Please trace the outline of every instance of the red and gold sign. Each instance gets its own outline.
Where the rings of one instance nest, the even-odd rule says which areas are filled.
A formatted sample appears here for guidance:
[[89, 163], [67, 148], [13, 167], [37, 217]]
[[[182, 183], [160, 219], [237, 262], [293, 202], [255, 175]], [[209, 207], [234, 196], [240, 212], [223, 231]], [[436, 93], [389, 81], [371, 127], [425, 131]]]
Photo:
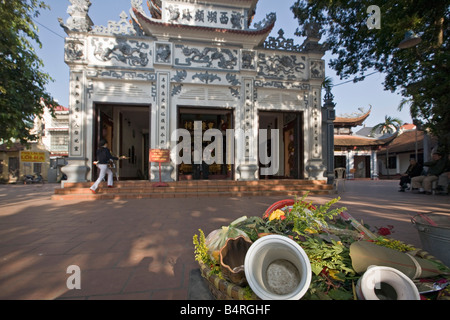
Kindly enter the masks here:
[[152, 162], [157, 162], [161, 163], [170, 162], [170, 150], [168, 149], [150, 149], [149, 156], [149, 161]]

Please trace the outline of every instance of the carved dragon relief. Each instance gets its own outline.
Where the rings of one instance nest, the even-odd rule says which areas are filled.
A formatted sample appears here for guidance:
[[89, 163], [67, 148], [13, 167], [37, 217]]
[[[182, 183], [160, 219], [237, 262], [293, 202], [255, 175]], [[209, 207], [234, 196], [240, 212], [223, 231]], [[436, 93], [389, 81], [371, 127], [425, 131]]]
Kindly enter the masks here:
[[222, 48], [211, 48], [207, 47], [202, 50], [197, 48], [190, 48], [183, 45], [176, 45], [177, 50], [181, 49], [181, 54], [185, 57], [184, 62], [179, 58], [175, 58], [175, 65], [180, 66], [191, 66], [212, 68], [216, 67], [217, 68], [229, 70], [234, 70], [237, 65], [238, 61], [238, 54], [237, 50], [234, 50]]
[[[260, 75], [279, 79], [283, 79], [294, 80], [302, 77], [304, 73], [306, 66], [304, 62], [297, 62], [297, 55], [273, 55], [269, 56], [264, 53], [258, 53], [258, 75]], [[301, 58], [305, 61], [305, 56]]]
[[99, 38], [93, 38], [91, 43], [94, 48], [94, 56], [99, 60], [105, 62], [115, 60], [121, 63], [131, 66], [135, 66], [146, 67], [149, 62], [149, 58], [150, 50], [149, 52], [150, 45], [144, 42], [140, 42], [135, 40], [127, 40], [118, 38], [114, 41], [107, 43], [102, 42]]

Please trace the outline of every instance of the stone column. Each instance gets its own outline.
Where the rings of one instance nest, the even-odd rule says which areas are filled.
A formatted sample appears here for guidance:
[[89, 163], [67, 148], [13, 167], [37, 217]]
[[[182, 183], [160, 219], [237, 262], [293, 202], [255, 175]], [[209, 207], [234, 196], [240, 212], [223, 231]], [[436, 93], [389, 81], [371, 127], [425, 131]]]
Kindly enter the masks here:
[[371, 160], [372, 158], [371, 164], [372, 168], [371, 169], [372, 173], [372, 177], [370, 177], [374, 180], [378, 180], [379, 176], [378, 175], [378, 169], [377, 158], [377, 154], [376, 150], [371, 150]]
[[[257, 163], [257, 150], [258, 136], [255, 128], [257, 128], [256, 123], [257, 122], [254, 105], [254, 87], [253, 79], [249, 78], [245, 78], [243, 81], [243, 104], [242, 108], [243, 124], [242, 129], [244, 133], [243, 139], [239, 139], [236, 148], [241, 148], [240, 152], [235, 153], [239, 155], [242, 153], [243, 159], [238, 159], [239, 163], [237, 170], [240, 175], [240, 180], [256, 180], [256, 173], [259, 167]], [[250, 131], [252, 132], [251, 137], [244, 134]], [[239, 143], [243, 142], [243, 146]]]
[[306, 171], [308, 172], [308, 176], [310, 180], [323, 180], [326, 168], [323, 163], [322, 128], [321, 114], [320, 99], [320, 87], [312, 87], [311, 92], [311, 102], [310, 106], [309, 131], [307, 132], [308, 136], [309, 146], [309, 159], [307, 160]]
[[[169, 119], [170, 105], [170, 91], [169, 72], [158, 72], [157, 77], [157, 87], [156, 114], [157, 118], [156, 121], [157, 128], [152, 132], [156, 132], [156, 149], [170, 149], [170, 123]], [[173, 163], [163, 163], [161, 166], [161, 182], [169, 182], [174, 181], [171, 176], [174, 169]], [[159, 181], [159, 163], [152, 163], [151, 168], [151, 181]]]
[[86, 110], [85, 87], [85, 81], [84, 72], [79, 70], [71, 70], [70, 79], [69, 114], [69, 151], [68, 164], [60, 169], [62, 172], [68, 176], [66, 182], [87, 182], [87, 174], [90, 169], [90, 165], [87, 164], [86, 149]]
[[333, 95], [329, 86], [326, 90], [324, 101], [325, 102], [322, 108], [322, 113], [323, 139], [324, 146], [323, 150], [324, 154], [324, 160], [327, 170], [326, 169], [327, 181], [328, 184], [333, 184], [335, 176], [334, 169], [334, 135], [335, 103], [333, 103]]
[[63, 187], [65, 182], [87, 182], [87, 174], [90, 169], [90, 164], [87, 164], [86, 149], [86, 141], [88, 138], [86, 135], [86, 78], [83, 70], [87, 63], [86, 45], [84, 37], [91, 29], [93, 24], [88, 14], [89, 8], [92, 3], [88, 0], [70, 0], [71, 4], [68, 8], [69, 17], [65, 25], [61, 18], [58, 19], [61, 26], [69, 36], [66, 40], [65, 45], [65, 62], [70, 66], [69, 113], [69, 151], [68, 164], [60, 169], [67, 175], [67, 180], [62, 182]]

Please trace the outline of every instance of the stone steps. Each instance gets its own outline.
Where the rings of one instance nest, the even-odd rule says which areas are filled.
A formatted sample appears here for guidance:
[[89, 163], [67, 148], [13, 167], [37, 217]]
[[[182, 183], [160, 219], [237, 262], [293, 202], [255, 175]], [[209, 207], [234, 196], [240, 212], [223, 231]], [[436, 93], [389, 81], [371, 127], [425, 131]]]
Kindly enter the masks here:
[[131, 199], [154, 198], [172, 198], [195, 197], [232, 197], [261, 196], [275, 196], [282, 195], [289, 196], [302, 195], [308, 192], [312, 194], [326, 194], [335, 193], [333, 186], [325, 184], [325, 181], [307, 180], [294, 180], [283, 179], [279, 180], [240, 181], [222, 180], [203, 180], [171, 182], [167, 183], [168, 187], [156, 187], [154, 182], [146, 181], [123, 181], [115, 182], [114, 188], [107, 188], [105, 183], [101, 183], [95, 195], [88, 189], [92, 184], [91, 182], [83, 183], [65, 183], [63, 188], [55, 188], [55, 192], [51, 199], [58, 200], [86, 200], [109, 199]]

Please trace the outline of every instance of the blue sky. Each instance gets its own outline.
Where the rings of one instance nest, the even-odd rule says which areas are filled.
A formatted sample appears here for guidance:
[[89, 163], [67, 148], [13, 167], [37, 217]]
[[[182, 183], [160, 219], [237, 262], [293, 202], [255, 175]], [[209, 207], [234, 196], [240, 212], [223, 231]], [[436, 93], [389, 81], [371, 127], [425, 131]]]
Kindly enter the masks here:
[[[326, 75], [331, 78], [335, 86], [332, 91], [336, 105], [337, 116], [359, 112], [359, 107], [368, 110], [370, 104], [372, 108], [371, 116], [365, 121], [365, 126], [373, 126], [383, 121], [386, 115], [399, 118], [404, 122], [412, 123], [407, 106], [402, 112], [396, 111], [402, 97], [396, 93], [392, 93], [383, 89], [384, 75], [377, 73], [367, 77], [364, 81], [356, 83], [351, 82], [342, 84], [345, 80], [340, 80], [334, 71], [327, 66]], [[61, 105], [68, 106], [69, 86], [69, 68], [64, 62], [64, 38], [66, 34], [60, 26], [58, 20], [59, 16], [65, 22], [69, 16], [66, 10], [70, 4], [70, 0], [44, 0], [52, 9], [42, 11], [39, 17], [35, 20], [39, 29], [39, 35], [43, 48], [36, 51], [45, 64], [43, 70], [56, 80], [48, 85], [48, 90]], [[304, 39], [294, 35], [298, 23], [290, 9], [295, 0], [259, 0], [257, 7], [257, 11], [254, 22], [260, 22], [269, 12], [275, 12], [277, 16], [276, 24], [270, 36], [278, 37], [278, 30], [283, 28], [285, 38], [292, 38], [296, 44], [301, 44]], [[92, 4], [89, 11], [90, 16], [95, 25], [106, 26], [109, 20], [118, 21], [120, 13], [124, 11], [128, 14], [131, 6], [130, 0], [91, 0]], [[326, 64], [330, 61], [331, 55], [327, 53], [324, 57]]]

